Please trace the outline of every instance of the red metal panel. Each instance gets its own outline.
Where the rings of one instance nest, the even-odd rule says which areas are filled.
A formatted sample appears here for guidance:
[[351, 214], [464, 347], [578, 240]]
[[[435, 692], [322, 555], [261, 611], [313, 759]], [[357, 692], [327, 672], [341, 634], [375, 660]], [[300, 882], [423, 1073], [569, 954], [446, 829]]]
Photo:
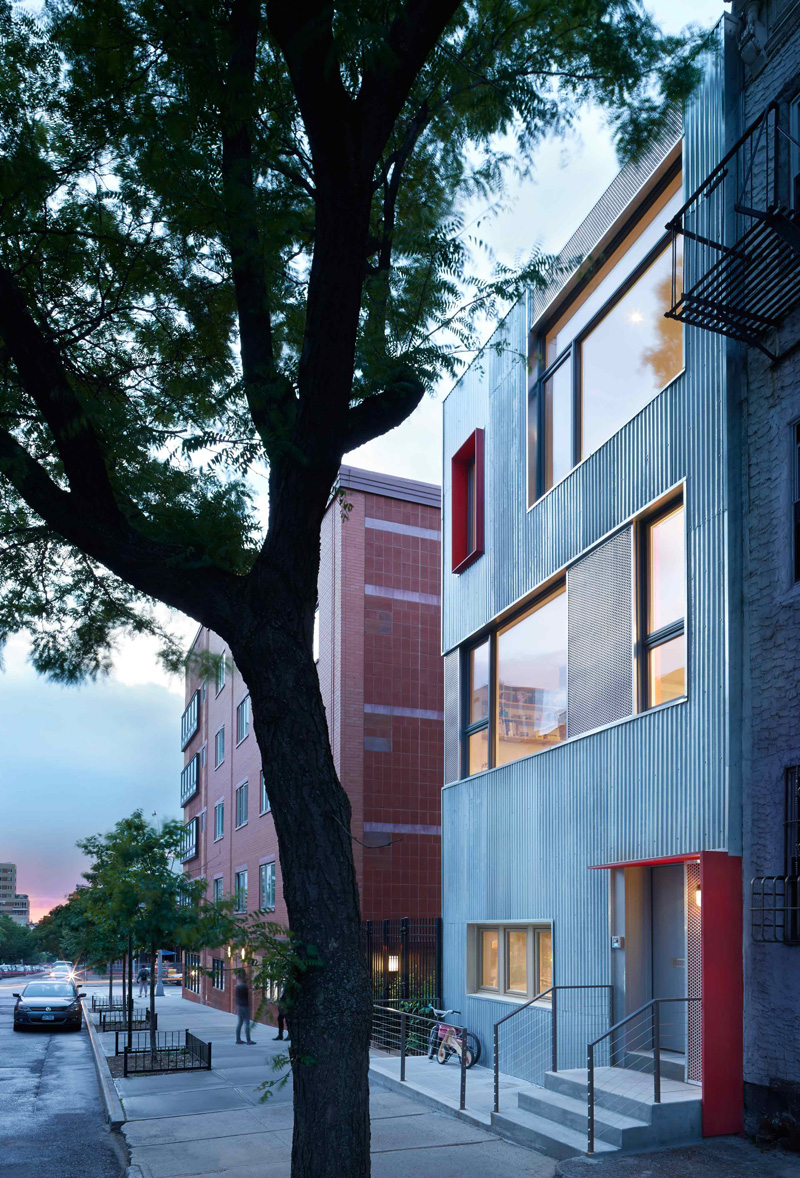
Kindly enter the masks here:
[[[452, 517], [451, 522], [452, 544], [452, 571], [459, 574], [484, 553], [484, 430], [476, 429], [452, 457], [451, 472], [451, 483]], [[473, 550], [469, 549], [468, 493], [468, 470], [474, 461], [475, 543]]]
[[703, 1136], [713, 1136], [743, 1132], [743, 972], [742, 949], [742, 858], [719, 852], [702, 852], [700, 856], [702, 932], [703, 1062]]

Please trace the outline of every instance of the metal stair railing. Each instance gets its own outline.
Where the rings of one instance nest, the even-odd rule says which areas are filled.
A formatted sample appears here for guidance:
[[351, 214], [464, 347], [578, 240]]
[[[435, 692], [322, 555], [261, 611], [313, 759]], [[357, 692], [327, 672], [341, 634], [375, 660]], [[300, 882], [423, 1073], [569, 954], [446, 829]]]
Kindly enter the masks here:
[[[542, 1084], [545, 1071], [558, 1071], [560, 1044], [563, 1058], [564, 1039], [576, 1052], [578, 1043], [586, 1040], [587, 1023], [611, 1023], [612, 986], [608, 984], [552, 985], [495, 1023], [493, 1028], [494, 1112], [500, 1112], [501, 1040], [500, 1028], [508, 1024], [515, 1038], [503, 1049], [510, 1074]], [[579, 998], [591, 991], [597, 1000], [593, 1006], [583, 1001], [579, 1010], [564, 1005], [569, 996]], [[541, 1013], [542, 1019], [521, 1018], [527, 1010], [530, 1016]], [[577, 1057], [568, 1066], [578, 1066]], [[578, 1028], [583, 1023], [583, 1034]]]
[[[681, 997], [653, 999], [612, 1026], [605, 1032], [587, 1044], [587, 1154], [593, 1154], [595, 1141], [595, 1109], [596, 1099], [595, 1082], [596, 1048], [610, 1038], [609, 1051], [610, 1066], [628, 1074], [621, 1082], [617, 1094], [620, 1105], [625, 1098], [638, 1098], [639, 1093], [632, 1090], [629, 1080], [632, 1074], [645, 1076], [651, 1060], [647, 1053], [652, 1043], [652, 1077], [653, 1103], [661, 1103], [661, 1074], [662, 1030], [663, 1024], [660, 1006], [666, 1003], [686, 1003], [688, 1013], [688, 1003], [703, 1001], [698, 997]], [[631, 1038], [626, 1035], [620, 1049], [612, 1037], [638, 1019], [645, 1025]], [[625, 1061], [638, 1051], [642, 1053], [638, 1069]], [[618, 1050], [622, 1051], [623, 1064], [614, 1065], [614, 1053]], [[606, 1101], [604, 1110], [614, 1112], [614, 1104]], [[640, 1092], [649, 1091], [649, 1084], [641, 1083]], [[649, 1011], [650, 1019], [643, 1018]]]

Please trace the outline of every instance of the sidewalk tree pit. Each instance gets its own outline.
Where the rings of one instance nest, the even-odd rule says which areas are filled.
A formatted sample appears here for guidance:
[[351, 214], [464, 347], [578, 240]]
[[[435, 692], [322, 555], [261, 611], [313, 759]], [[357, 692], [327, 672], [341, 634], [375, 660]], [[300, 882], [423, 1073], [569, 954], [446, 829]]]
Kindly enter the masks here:
[[[344, 454], [402, 424], [440, 378], [453, 378], [479, 345], [481, 326], [543, 277], [549, 260], [535, 250], [519, 268], [474, 269], [464, 213], [468, 201], [499, 208], [509, 170], [529, 167], [543, 135], [568, 128], [587, 99], [609, 111], [623, 152], [633, 153], [694, 84], [701, 37], [664, 37], [644, 10], [623, 0], [597, 0], [590, 21], [580, 0], [547, 7], [514, 0], [398, 0], [379, 8], [365, 0], [236, 0], [143, 6], [133, 0], [61, 0], [39, 14], [1, 0], [0, 149], [7, 160], [0, 203], [0, 482], [2, 486], [0, 636], [26, 630], [35, 669], [66, 684], [105, 674], [123, 635], [156, 635], [168, 666], [180, 668], [183, 656], [156, 602], [180, 611], [221, 635], [251, 695], [253, 724], [272, 799], [288, 916], [298, 957], [313, 965], [298, 975], [289, 1013], [295, 1105], [294, 1178], [316, 1178], [336, 1156], [338, 1178], [362, 1178], [369, 1173], [368, 1066], [370, 986], [363, 958], [348, 801], [335, 772], [312, 650], [321, 524]], [[162, 927], [155, 893], [141, 928], [152, 950]], [[252, 493], [268, 474], [269, 514], [263, 525]], [[123, 953], [108, 925], [107, 960]], [[498, 152], [498, 133], [515, 137], [507, 157]]]

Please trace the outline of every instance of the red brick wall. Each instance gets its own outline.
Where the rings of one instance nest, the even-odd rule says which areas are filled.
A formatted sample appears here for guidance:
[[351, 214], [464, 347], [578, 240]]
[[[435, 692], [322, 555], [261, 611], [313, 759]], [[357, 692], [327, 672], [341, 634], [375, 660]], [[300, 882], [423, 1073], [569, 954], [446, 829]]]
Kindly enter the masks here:
[[[440, 794], [443, 777], [443, 667], [440, 651], [440, 516], [439, 509], [355, 490], [345, 490], [346, 512], [337, 501], [329, 508], [322, 525], [319, 594], [319, 675], [335, 762], [352, 807], [353, 847], [364, 919], [440, 915]], [[184, 821], [205, 812], [205, 829], [199, 833], [199, 856], [186, 865], [190, 876], [206, 875], [211, 895], [214, 877], [222, 876], [226, 895], [233, 891], [234, 873], [245, 866], [248, 872], [248, 910], [257, 909], [259, 862], [276, 858], [276, 921], [287, 923], [272, 814], [259, 815], [260, 760], [253, 732], [235, 746], [236, 707], [247, 693], [238, 671], [228, 669], [225, 686], [217, 694], [213, 681], [207, 684], [200, 711], [200, 730], [185, 751], [185, 762], [206, 745], [206, 764], [200, 768], [198, 795], [185, 806]], [[233, 982], [228, 976], [224, 993], [213, 988], [210, 977], [202, 976], [199, 1000], [220, 1009], [233, 1009]], [[235, 831], [235, 789], [246, 779], [249, 784], [248, 823]], [[204, 630], [197, 639], [197, 649], [223, 652], [222, 640]], [[225, 761], [214, 767], [214, 737], [224, 723], [226, 735]], [[225, 805], [225, 834], [214, 840], [214, 807], [220, 799]], [[202, 968], [210, 970], [213, 956], [228, 961], [226, 947], [201, 953]], [[383, 522], [437, 534], [418, 536], [374, 526]], [[187, 678], [187, 703], [199, 682], [191, 674]], [[361, 846], [390, 839], [390, 846]], [[391, 593], [366, 592], [366, 587]]]

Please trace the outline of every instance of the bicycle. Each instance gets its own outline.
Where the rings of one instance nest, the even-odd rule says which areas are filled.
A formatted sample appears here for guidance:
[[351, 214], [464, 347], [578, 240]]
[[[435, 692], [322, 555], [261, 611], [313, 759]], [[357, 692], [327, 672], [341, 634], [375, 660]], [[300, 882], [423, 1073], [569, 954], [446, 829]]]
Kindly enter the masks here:
[[[444, 1065], [454, 1054], [461, 1060], [462, 1050], [461, 1032], [455, 1027], [443, 1021], [447, 1015], [461, 1012], [453, 1009], [439, 1010], [430, 1007], [437, 1020], [430, 1031], [428, 1047], [428, 1059], [431, 1060], [435, 1057], [438, 1063]], [[472, 1032], [467, 1032], [466, 1060], [465, 1065], [468, 1070], [478, 1062], [481, 1052], [481, 1043]]]

